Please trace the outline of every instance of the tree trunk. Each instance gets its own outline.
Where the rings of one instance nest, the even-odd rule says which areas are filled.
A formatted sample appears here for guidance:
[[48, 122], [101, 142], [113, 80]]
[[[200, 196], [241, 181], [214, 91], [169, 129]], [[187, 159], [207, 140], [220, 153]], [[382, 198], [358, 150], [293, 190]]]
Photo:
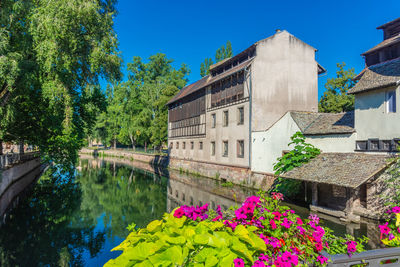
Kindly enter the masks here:
[[135, 141], [132, 134], [130, 134], [131, 144], [132, 142], [132, 148], [134, 152], [135, 150]]
[[1, 139], [0, 142], [0, 155], [3, 155], [3, 144]]
[[114, 139], [113, 146], [114, 149], [116, 149], [116, 143], [117, 143], [116, 139]]
[[20, 155], [24, 154], [24, 143], [25, 142], [21, 141], [19, 143], [19, 154], [22, 154]]
[[145, 152], [147, 152], [147, 141], [145, 141]]

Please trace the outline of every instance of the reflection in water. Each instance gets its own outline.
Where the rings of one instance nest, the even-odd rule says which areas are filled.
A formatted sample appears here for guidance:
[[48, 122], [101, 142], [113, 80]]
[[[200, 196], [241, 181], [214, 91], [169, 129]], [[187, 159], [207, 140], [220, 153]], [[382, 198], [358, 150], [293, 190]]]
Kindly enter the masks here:
[[[66, 177], [56, 172], [53, 174], [49, 171], [43, 175], [28, 197], [21, 200], [17, 208], [11, 211], [9, 218], [0, 229], [0, 266], [100, 266], [110, 259], [118, 256], [120, 252], [110, 252], [110, 250], [121, 242], [128, 233], [126, 226], [133, 222], [142, 227], [152, 220], [160, 218], [165, 211], [170, 211], [180, 205], [201, 205], [209, 202], [212, 209], [219, 205], [226, 209], [243, 201], [246, 197], [256, 192], [240, 187], [221, 187], [217, 181], [188, 175], [177, 172], [153, 169], [147, 164], [116, 159], [105, 161], [87, 156], [81, 156], [76, 177]], [[373, 223], [357, 225], [344, 225], [340, 222], [325, 221], [326, 225], [334, 229], [336, 234], [367, 234], [375, 240], [377, 236], [377, 226]], [[308, 210], [295, 206], [294, 209], [304, 217], [308, 216]]]

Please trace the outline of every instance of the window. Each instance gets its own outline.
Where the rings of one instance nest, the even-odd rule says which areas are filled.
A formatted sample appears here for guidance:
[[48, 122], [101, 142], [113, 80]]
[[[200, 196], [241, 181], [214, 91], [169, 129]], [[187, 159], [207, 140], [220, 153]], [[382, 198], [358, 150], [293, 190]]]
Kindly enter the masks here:
[[221, 156], [226, 157], [228, 156], [228, 141], [223, 141], [223, 155]]
[[203, 150], [203, 143], [201, 140], [199, 143], [199, 150]]
[[239, 158], [243, 158], [244, 156], [244, 140], [238, 140], [237, 143], [237, 157]]
[[227, 110], [223, 112], [223, 125], [224, 127], [228, 126], [229, 122], [229, 115], [228, 110]]
[[396, 91], [394, 90], [392, 91], [390, 91], [386, 92], [386, 99], [387, 113], [395, 113], [396, 111]]
[[216, 114], [214, 113], [212, 114], [211, 115], [211, 128], [215, 128], [216, 126]]
[[181, 148], [185, 149], [186, 147], [186, 142], [183, 142], [183, 147]]
[[243, 125], [244, 123], [244, 109], [243, 107], [239, 107], [238, 110], [238, 125]]
[[215, 153], [215, 142], [213, 142], [215, 141], [211, 142], [211, 155], [213, 155], [214, 157]]
[[379, 139], [369, 139], [368, 142], [368, 150], [370, 150], [374, 151], [379, 150]]
[[195, 149], [194, 148], [194, 143], [195, 142], [191, 141], [191, 150]]
[[391, 146], [392, 140], [380, 140], [380, 150], [383, 151], [389, 151], [391, 150]]
[[392, 143], [391, 150], [395, 152], [399, 152], [400, 144], [400, 139], [395, 138], [395, 139], [392, 140]]
[[367, 150], [367, 141], [356, 141], [356, 150], [358, 150], [362, 151]]
[[179, 142], [176, 142], [176, 148], [179, 149]]

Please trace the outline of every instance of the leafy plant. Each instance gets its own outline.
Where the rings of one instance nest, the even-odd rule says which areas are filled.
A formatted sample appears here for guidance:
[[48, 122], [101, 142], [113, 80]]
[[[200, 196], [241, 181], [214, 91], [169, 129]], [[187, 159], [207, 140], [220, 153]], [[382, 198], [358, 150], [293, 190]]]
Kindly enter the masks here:
[[295, 147], [281, 157], [277, 159], [277, 162], [274, 166], [275, 176], [278, 177], [271, 191], [275, 191], [283, 193], [285, 196], [289, 197], [293, 196], [299, 192], [301, 187], [301, 181], [294, 180], [290, 179], [285, 179], [279, 176], [287, 172], [308, 162], [313, 158], [320, 154], [320, 150], [312, 145], [305, 142], [305, 136], [300, 132], [296, 132], [291, 138], [291, 142], [287, 145]]
[[279, 193], [273, 193], [271, 197], [263, 195], [250, 197], [239, 207], [231, 213], [223, 214], [219, 205], [215, 211], [208, 211], [208, 204], [201, 207], [181, 206], [169, 214], [165, 214], [161, 220], [156, 220], [148, 224], [146, 228], [136, 229], [134, 223], [128, 227], [131, 232], [123, 242], [112, 250], [123, 250], [122, 254], [118, 258], [110, 260], [105, 266], [229, 266], [243, 266], [247, 265], [260, 266], [306, 266], [310, 265], [325, 266], [329, 259], [321, 254], [322, 250], [332, 253], [346, 253], [350, 255], [364, 250], [363, 244], [367, 238], [360, 239], [358, 244], [351, 235], [346, 238], [332, 236], [331, 230], [319, 226], [319, 218], [315, 215], [303, 220], [288, 207], [279, 205], [283, 195]]

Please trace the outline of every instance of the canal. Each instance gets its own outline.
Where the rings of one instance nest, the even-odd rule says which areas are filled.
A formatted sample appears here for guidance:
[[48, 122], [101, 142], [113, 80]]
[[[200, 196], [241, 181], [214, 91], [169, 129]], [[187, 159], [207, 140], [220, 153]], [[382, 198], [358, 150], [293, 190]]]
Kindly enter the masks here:
[[[181, 205], [201, 205], [208, 202], [213, 209], [219, 204], [225, 209], [242, 201], [248, 196], [257, 193], [252, 190], [237, 186], [222, 186], [218, 181], [184, 173], [151, 167], [147, 164], [119, 159], [97, 159], [82, 154], [74, 175], [68, 176], [49, 170], [39, 179], [37, 184], [22, 197], [17, 206], [9, 212], [4, 223], [0, 226], [0, 266], [101, 266], [111, 258], [117, 257], [120, 253], [109, 251], [118, 244], [129, 234], [125, 227], [133, 222], [141, 228], [153, 220], [161, 218], [164, 212], [168, 212]], [[379, 247], [379, 231], [375, 222], [364, 222], [360, 224], [347, 224], [321, 215], [324, 224], [333, 229], [335, 234], [340, 235], [350, 234], [356, 236], [367, 235], [370, 239], [369, 248]], [[306, 209], [295, 205], [291, 205], [302, 217], [307, 217], [310, 212]]]

